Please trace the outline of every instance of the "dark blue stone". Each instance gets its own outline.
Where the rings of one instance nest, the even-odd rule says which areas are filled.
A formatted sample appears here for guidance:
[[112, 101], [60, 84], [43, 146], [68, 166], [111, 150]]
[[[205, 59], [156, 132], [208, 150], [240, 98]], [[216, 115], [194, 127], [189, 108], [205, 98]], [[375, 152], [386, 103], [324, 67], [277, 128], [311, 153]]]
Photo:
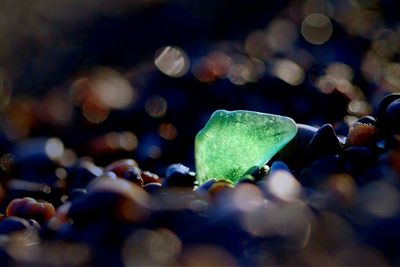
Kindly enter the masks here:
[[310, 142], [307, 148], [306, 157], [309, 162], [328, 156], [337, 155], [342, 153], [342, 148], [340, 143], [331, 125], [329, 124], [325, 124], [315, 133]]
[[161, 184], [157, 183], [148, 183], [144, 185], [143, 184], [143, 189], [147, 192], [151, 194], [153, 194], [157, 192], [161, 189]]
[[193, 188], [195, 184], [196, 180], [194, 172], [191, 172], [189, 168], [181, 164], [172, 164], [167, 168], [166, 173], [166, 177], [163, 179], [162, 184], [163, 187], [189, 187]]
[[5, 235], [20, 231], [26, 230], [28, 229], [32, 229], [32, 227], [27, 220], [18, 217], [10, 216], [0, 221], [0, 234], [5, 234]]

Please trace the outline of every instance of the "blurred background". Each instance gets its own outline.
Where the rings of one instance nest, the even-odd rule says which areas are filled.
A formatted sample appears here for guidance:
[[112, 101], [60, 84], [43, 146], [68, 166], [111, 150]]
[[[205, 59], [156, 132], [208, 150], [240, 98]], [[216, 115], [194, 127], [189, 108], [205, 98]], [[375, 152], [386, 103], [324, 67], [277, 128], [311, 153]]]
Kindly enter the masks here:
[[173, 1], [153, 0], [34, 0], [30, 1], [0, 0], [0, 148], [2, 168], [15, 144], [31, 137], [57, 137], [55, 147], [61, 143], [73, 157], [90, 156], [98, 165], [105, 165], [116, 159], [127, 157], [136, 159], [144, 169], [160, 173], [169, 163], [181, 162], [194, 169], [194, 137], [216, 109], [245, 109], [290, 116], [297, 122], [318, 126], [331, 122], [338, 134], [346, 135], [349, 125], [362, 116], [375, 114], [379, 98], [391, 92], [400, 92], [400, 26], [398, 14], [400, 2], [385, 0], [318, 0], [296, 1], [234, 0], [177, 0]]

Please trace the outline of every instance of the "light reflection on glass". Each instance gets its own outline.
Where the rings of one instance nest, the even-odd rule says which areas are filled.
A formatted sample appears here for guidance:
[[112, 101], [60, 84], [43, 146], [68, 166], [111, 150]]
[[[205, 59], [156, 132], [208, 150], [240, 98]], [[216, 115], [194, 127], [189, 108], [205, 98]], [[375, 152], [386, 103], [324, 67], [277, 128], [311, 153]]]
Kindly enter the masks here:
[[185, 52], [181, 49], [177, 47], [168, 46], [159, 50], [161, 51], [156, 55], [154, 63], [160, 71], [167, 75], [175, 78], [180, 77], [186, 74], [188, 70], [190, 65], [190, 61]]

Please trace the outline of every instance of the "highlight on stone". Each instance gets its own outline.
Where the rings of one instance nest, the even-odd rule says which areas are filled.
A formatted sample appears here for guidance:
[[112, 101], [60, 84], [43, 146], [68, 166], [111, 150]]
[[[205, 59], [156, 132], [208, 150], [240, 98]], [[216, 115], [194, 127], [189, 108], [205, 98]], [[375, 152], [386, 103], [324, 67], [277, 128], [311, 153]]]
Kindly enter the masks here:
[[214, 112], [205, 126], [196, 136], [195, 141], [195, 150], [196, 180], [201, 184], [212, 178], [219, 179], [227, 179], [235, 183], [237, 183], [243, 175], [248, 174], [256, 168], [260, 168], [267, 162], [289, 142], [297, 134], [297, 128], [296, 124], [292, 119], [288, 117], [251, 111], [241, 110], [234, 111], [218, 110]]

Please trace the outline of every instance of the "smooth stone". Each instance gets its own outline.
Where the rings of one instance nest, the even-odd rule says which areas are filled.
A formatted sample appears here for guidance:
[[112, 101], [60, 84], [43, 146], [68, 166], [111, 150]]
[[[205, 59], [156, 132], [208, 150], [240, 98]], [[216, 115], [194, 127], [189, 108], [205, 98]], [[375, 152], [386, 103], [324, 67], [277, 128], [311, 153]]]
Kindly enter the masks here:
[[364, 123], [356, 122], [350, 128], [349, 132], [347, 136], [345, 145], [348, 146], [373, 146], [375, 143], [377, 134], [377, 130], [375, 126], [373, 125]]
[[161, 189], [161, 184], [159, 183], [155, 183], [151, 182], [153, 183], [148, 183], [143, 186], [144, 190], [149, 193], [152, 194], [160, 191]]
[[400, 99], [396, 99], [388, 105], [385, 111], [384, 120], [384, 125], [380, 126], [385, 129], [387, 133], [399, 133], [400, 131]]
[[213, 183], [214, 185], [216, 181], [215, 179], [211, 179], [201, 185], [196, 189], [196, 193], [197, 192], [201, 194], [203, 194], [208, 193], [208, 192], [213, 185]]
[[163, 188], [170, 187], [184, 187], [193, 188], [195, 185], [196, 180], [195, 173], [189, 171], [184, 173], [180, 172], [175, 172], [168, 176], [163, 180], [162, 185]]
[[183, 174], [188, 172], [191, 170], [188, 167], [180, 163], [175, 163], [177, 164], [173, 164], [169, 165], [166, 171], [166, 177], [168, 177], [172, 175], [174, 173], [178, 172]]
[[312, 162], [311, 164], [302, 170], [301, 174], [299, 179], [302, 184], [307, 186], [312, 185], [314, 186], [319, 184], [320, 182], [325, 180], [333, 174], [338, 174], [343, 172], [344, 168], [344, 161], [342, 157], [338, 155], [334, 155], [332, 156], [327, 156]]
[[311, 140], [315, 134], [318, 130], [318, 128], [309, 125], [303, 124], [297, 124], [298, 130], [294, 138], [280, 151], [273, 157], [272, 162], [278, 161], [282, 161], [287, 164], [290, 169], [300, 169], [304, 167], [305, 161], [305, 152]]
[[341, 154], [342, 148], [338, 139], [335, 132], [330, 124], [325, 124], [317, 131], [311, 140], [309, 144], [307, 149], [306, 156], [309, 161], [313, 161], [324, 157], [332, 155]]
[[236, 184], [241, 177], [261, 167], [267, 162], [291, 140], [296, 135], [297, 127], [294, 121], [290, 118], [281, 116], [250, 111], [233, 111], [217, 110], [213, 114], [204, 128], [196, 135], [195, 144], [196, 177], [200, 184], [201, 184], [212, 178], [219, 179], [227, 179]]
[[279, 170], [281, 170], [285, 171], [290, 172], [289, 168], [288, 167], [284, 162], [280, 161], [276, 161], [274, 162], [273, 162], [270, 168], [270, 174], [271, 174]]
[[394, 101], [398, 99], [400, 99], [400, 93], [395, 93], [387, 95], [380, 100], [378, 109], [377, 122], [377, 126], [380, 127], [384, 127], [386, 123], [386, 119], [385, 118], [387, 107]]
[[345, 150], [343, 157], [346, 161], [347, 162], [351, 164], [354, 169], [354, 173], [352, 174], [356, 174], [360, 171], [366, 170], [374, 166], [375, 158], [375, 156], [370, 148], [366, 147], [350, 147]]
[[369, 124], [373, 126], [376, 126], [376, 122], [377, 123], [375, 118], [371, 116], [364, 116], [360, 118], [356, 121], [359, 123], [365, 124]]

